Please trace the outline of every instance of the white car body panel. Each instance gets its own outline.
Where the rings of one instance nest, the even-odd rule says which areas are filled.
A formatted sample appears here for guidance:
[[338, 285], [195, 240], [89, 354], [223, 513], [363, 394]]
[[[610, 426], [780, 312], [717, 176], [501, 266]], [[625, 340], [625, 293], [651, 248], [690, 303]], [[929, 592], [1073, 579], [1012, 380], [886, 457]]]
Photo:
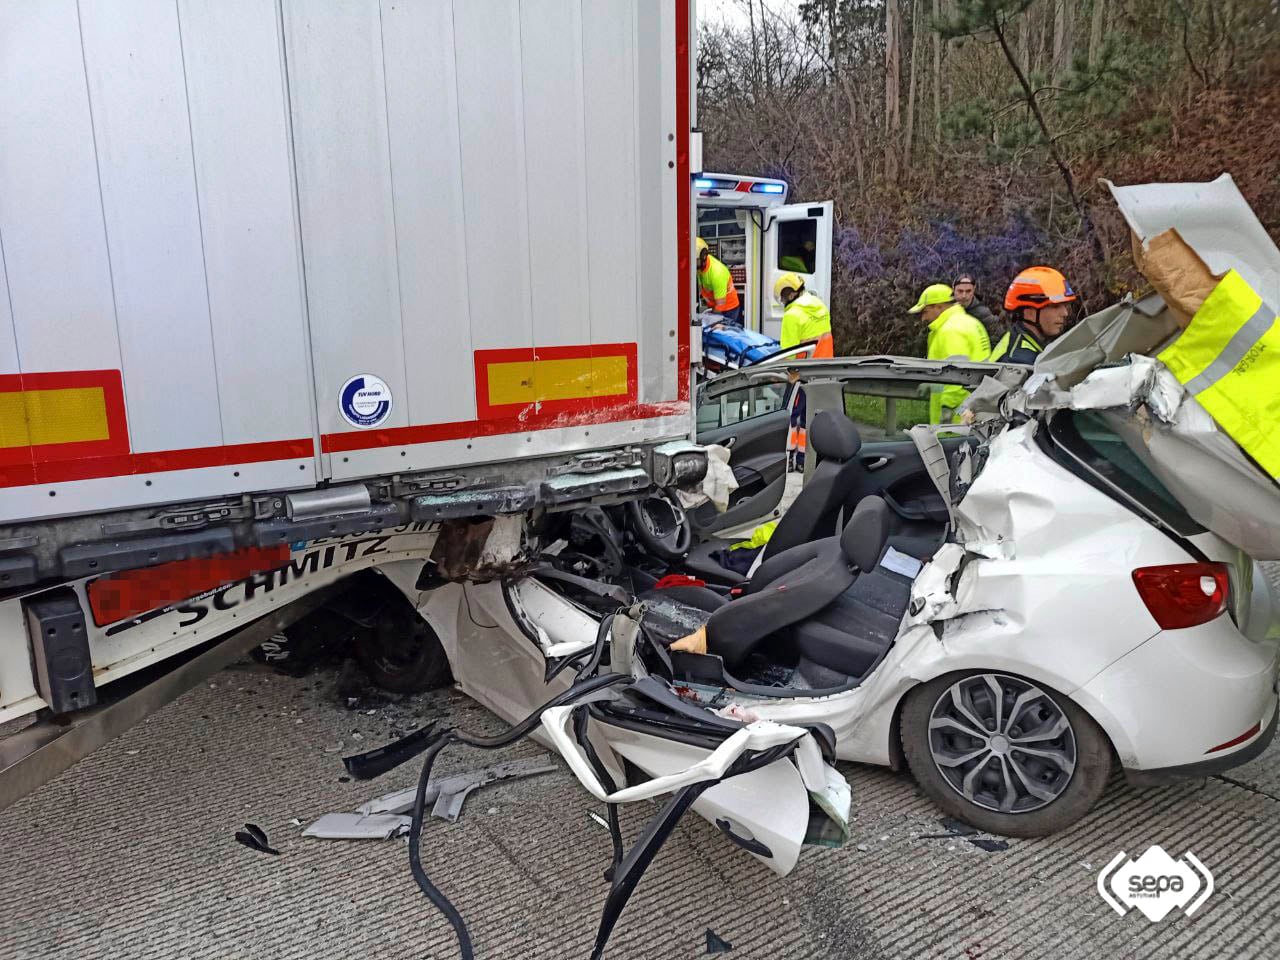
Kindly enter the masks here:
[[[1275, 687], [1279, 654], [1274, 644], [1257, 644], [1244, 639], [1225, 614], [1208, 623], [1178, 630], [1162, 631], [1073, 693], [1073, 699], [1107, 730], [1123, 766], [1132, 769], [1157, 769], [1185, 765], [1231, 752], [1207, 754], [1210, 749], [1238, 737], [1259, 721], [1262, 735], [1274, 718], [1277, 702]], [[1232, 749], [1245, 749], [1254, 737]]]

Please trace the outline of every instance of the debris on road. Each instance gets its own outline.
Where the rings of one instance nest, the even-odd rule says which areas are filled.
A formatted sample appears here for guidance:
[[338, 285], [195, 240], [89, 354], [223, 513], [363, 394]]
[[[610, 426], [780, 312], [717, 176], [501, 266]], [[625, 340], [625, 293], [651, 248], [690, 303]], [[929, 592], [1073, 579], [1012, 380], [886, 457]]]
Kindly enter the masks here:
[[713, 931], [709, 927], [706, 930], [706, 954], [715, 954], [726, 953], [733, 950], [733, 945], [720, 937]]
[[[552, 772], [558, 769], [556, 765], [538, 760], [509, 761], [478, 770], [446, 777], [428, 784], [425, 802], [434, 804], [431, 811], [433, 817], [452, 823], [457, 821], [467, 796], [473, 791], [496, 782], [526, 778]], [[381, 796], [369, 801], [357, 808], [359, 814], [401, 814], [409, 812], [413, 806], [416, 788], [411, 787]]]
[[234, 836], [235, 840], [247, 847], [256, 851], [273, 855], [279, 855], [280, 851], [270, 846], [269, 839], [263, 830], [255, 824], [246, 822], [242, 830], [236, 832]]
[[969, 837], [968, 842], [978, 848], [988, 852], [997, 852], [1009, 849], [1009, 843], [1004, 840], [999, 840], [983, 837]]
[[943, 817], [940, 822], [941, 826], [947, 832], [931, 834], [920, 834], [917, 839], [948, 839], [973, 835], [979, 833], [977, 829], [959, 820], [949, 817]]
[[411, 817], [391, 814], [330, 813], [321, 817], [303, 831], [303, 837], [327, 839], [387, 839], [407, 833], [411, 822]]

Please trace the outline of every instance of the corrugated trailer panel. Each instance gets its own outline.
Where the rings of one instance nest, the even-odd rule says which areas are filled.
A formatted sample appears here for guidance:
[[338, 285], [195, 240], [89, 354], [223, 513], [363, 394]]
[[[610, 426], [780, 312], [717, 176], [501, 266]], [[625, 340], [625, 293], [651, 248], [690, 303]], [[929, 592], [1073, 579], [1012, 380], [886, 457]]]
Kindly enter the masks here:
[[636, 5], [632, 0], [603, 0], [582, 4], [581, 33], [593, 41], [583, 45], [585, 153], [585, 174], [588, 266], [583, 287], [589, 303], [593, 336], [601, 343], [624, 342], [635, 335], [635, 318], [640, 315], [638, 276], [638, 212], [642, 199], [638, 190], [619, 191], [618, 184], [636, 184], [639, 159], [636, 126], [638, 85], [635, 59]]
[[118, 0], [81, 0], [80, 18], [122, 359], [131, 449], [138, 453], [223, 444], [208, 300], [204, 275], [199, 216], [177, 10], [173, 0], [135, 0], [125, 16]]
[[276, 4], [271, 0], [181, 0], [178, 4], [207, 287], [212, 329], [223, 442], [232, 445], [314, 437], [316, 430], [291, 164], [286, 92]]
[[406, 405], [415, 422], [455, 422], [475, 418], [470, 322], [471, 310], [463, 188], [464, 178], [459, 148], [458, 89], [454, 50], [453, 3], [448, 0], [382, 5], [388, 123], [395, 132], [390, 145], [404, 353], [408, 371]]
[[120, 369], [115, 312], [77, 10], [75, 0], [0, 4], [0, 36], [8, 37], [0, 63], [0, 231], [18, 354], [24, 372]]
[[380, 12], [377, 2], [334, 3], [330, 0], [290, 0], [283, 6], [302, 233], [320, 429], [323, 434], [347, 429], [338, 407], [340, 389], [351, 376], [371, 373], [385, 381], [395, 399], [381, 425], [389, 429], [409, 424], [402, 334]]
[[16, 337], [10, 305], [10, 297], [3, 255], [3, 236], [0, 234], [0, 375], [14, 375], [18, 373], [19, 366]]
[[[49, 0], [0, 9], [5, 36], [20, 37], [0, 64], [0, 237], [13, 317], [0, 327], [1, 392], [73, 413], [89, 402], [76, 435], [0, 448], [0, 519], [18, 520], [309, 485], [323, 475], [341, 479], [604, 447], [688, 434], [686, 309], [689, 249], [687, 194], [688, 1], [450, 0], [82, 0]], [[352, 417], [352, 403], [364, 403], [374, 414]]]
[[[521, 93], [526, 119], [524, 126], [526, 157], [524, 177], [531, 188], [527, 191], [533, 344], [536, 348], [614, 342], [635, 342], [635, 311], [603, 301], [593, 305], [588, 300], [590, 264], [588, 247], [584, 110], [582, 63], [586, 47], [600, 42], [598, 37], [584, 37], [578, 0], [546, 0], [538, 5], [523, 3], [520, 8]], [[625, 315], [626, 322], [613, 340], [593, 336], [591, 313], [615, 312]], [[609, 262], [595, 264], [608, 272]], [[614, 105], [625, 107], [626, 99]]]

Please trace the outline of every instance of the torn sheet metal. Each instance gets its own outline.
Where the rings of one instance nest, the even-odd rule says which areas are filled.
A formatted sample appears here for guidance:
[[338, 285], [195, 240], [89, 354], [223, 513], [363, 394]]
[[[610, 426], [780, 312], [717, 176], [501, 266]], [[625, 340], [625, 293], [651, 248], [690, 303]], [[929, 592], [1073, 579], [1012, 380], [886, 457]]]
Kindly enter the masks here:
[[330, 813], [319, 818], [303, 831], [302, 836], [325, 839], [387, 839], [407, 833], [411, 822], [411, 817], [391, 814], [366, 815], [358, 813]]
[[[466, 797], [473, 791], [497, 782], [531, 777], [556, 771], [558, 767], [552, 763], [534, 759], [510, 761], [481, 769], [434, 780], [427, 785], [426, 804], [434, 804], [432, 815], [450, 822], [456, 822]], [[411, 787], [383, 795], [366, 802], [357, 808], [357, 813], [367, 816], [381, 814], [406, 814], [412, 809], [417, 787]]]
[[905, 624], [909, 626], [926, 623], [954, 615], [960, 606], [952, 589], [953, 576], [965, 560], [966, 550], [958, 544], [948, 542], [937, 550], [932, 560], [914, 581]]
[[[822, 764], [820, 751], [811, 734], [802, 728], [757, 720], [732, 734], [704, 759], [679, 772], [657, 777], [636, 785], [610, 792], [601, 783], [570, 728], [575, 706], [550, 708], [542, 714], [541, 722], [557, 750], [567, 761], [573, 773], [593, 796], [607, 803], [622, 803], [654, 798], [692, 784], [723, 779], [730, 766], [748, 750], [758, 752], [798, 741], [797, 752], [816, 752], [818, 764]], [[806, 782], [806, 787], [812, 791], [825, 790], [827, 785], [825, 775], [820, 782]], [[817, 768], [806, 760], [798, 764], [802, 775]]]
[[1159, 183], [1120, 187], [1104, 180], [1127, 223], [1140, 240], [1144, 241], [1174, 227], [1216, 275], [1235, 268], [1266, 302], [1280, 303], [1280, 253], [1228, 173], [1213, 181], [1205, 183]]
[[[1105, 364], [1115, 363], [1132, 354], [1146, 354], [1155, 352], [1179, 330], [1177, 319], [1157, 295], [1136, 302], [1126, 300], [1088, 316], [1050, 343], [1037, 359], [1034, 367], [1035, 375], [1052, 376], [1060, 389], [1070, 389], [1095, 369]], [[1029, 392], [1033, 385], [1028, 381], [1026, 388]]]

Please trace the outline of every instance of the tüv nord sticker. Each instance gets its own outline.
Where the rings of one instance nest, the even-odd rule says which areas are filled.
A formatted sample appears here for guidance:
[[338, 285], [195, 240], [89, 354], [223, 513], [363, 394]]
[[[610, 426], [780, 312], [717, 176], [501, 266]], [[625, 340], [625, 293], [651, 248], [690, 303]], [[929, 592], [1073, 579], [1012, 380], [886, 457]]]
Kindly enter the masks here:
[[1159, 845], [1153, 845], [1136, 860], [1127, 859], [1123, 850], [1100, 872], [1097, 882], [1098, 893], [1122, 917], [1132, 908], [1138, 908], [1152, 923], [1164, 919], [1172, 910], [1181, 908], [1189, 917], [1195, 913], [1213, 892], [1214, 882], [1211, 872], [1189, 851], [1179, 860], [1172, 859]]
[[347, 422], [358, 427], [372, 427], [377, 426], [386, 420], [392, 410], [393, 399], [390, 387], [380, 378], [371, 374], [362, 374], [347, 380], [340, 391], [339, 402], [340, 412]]

